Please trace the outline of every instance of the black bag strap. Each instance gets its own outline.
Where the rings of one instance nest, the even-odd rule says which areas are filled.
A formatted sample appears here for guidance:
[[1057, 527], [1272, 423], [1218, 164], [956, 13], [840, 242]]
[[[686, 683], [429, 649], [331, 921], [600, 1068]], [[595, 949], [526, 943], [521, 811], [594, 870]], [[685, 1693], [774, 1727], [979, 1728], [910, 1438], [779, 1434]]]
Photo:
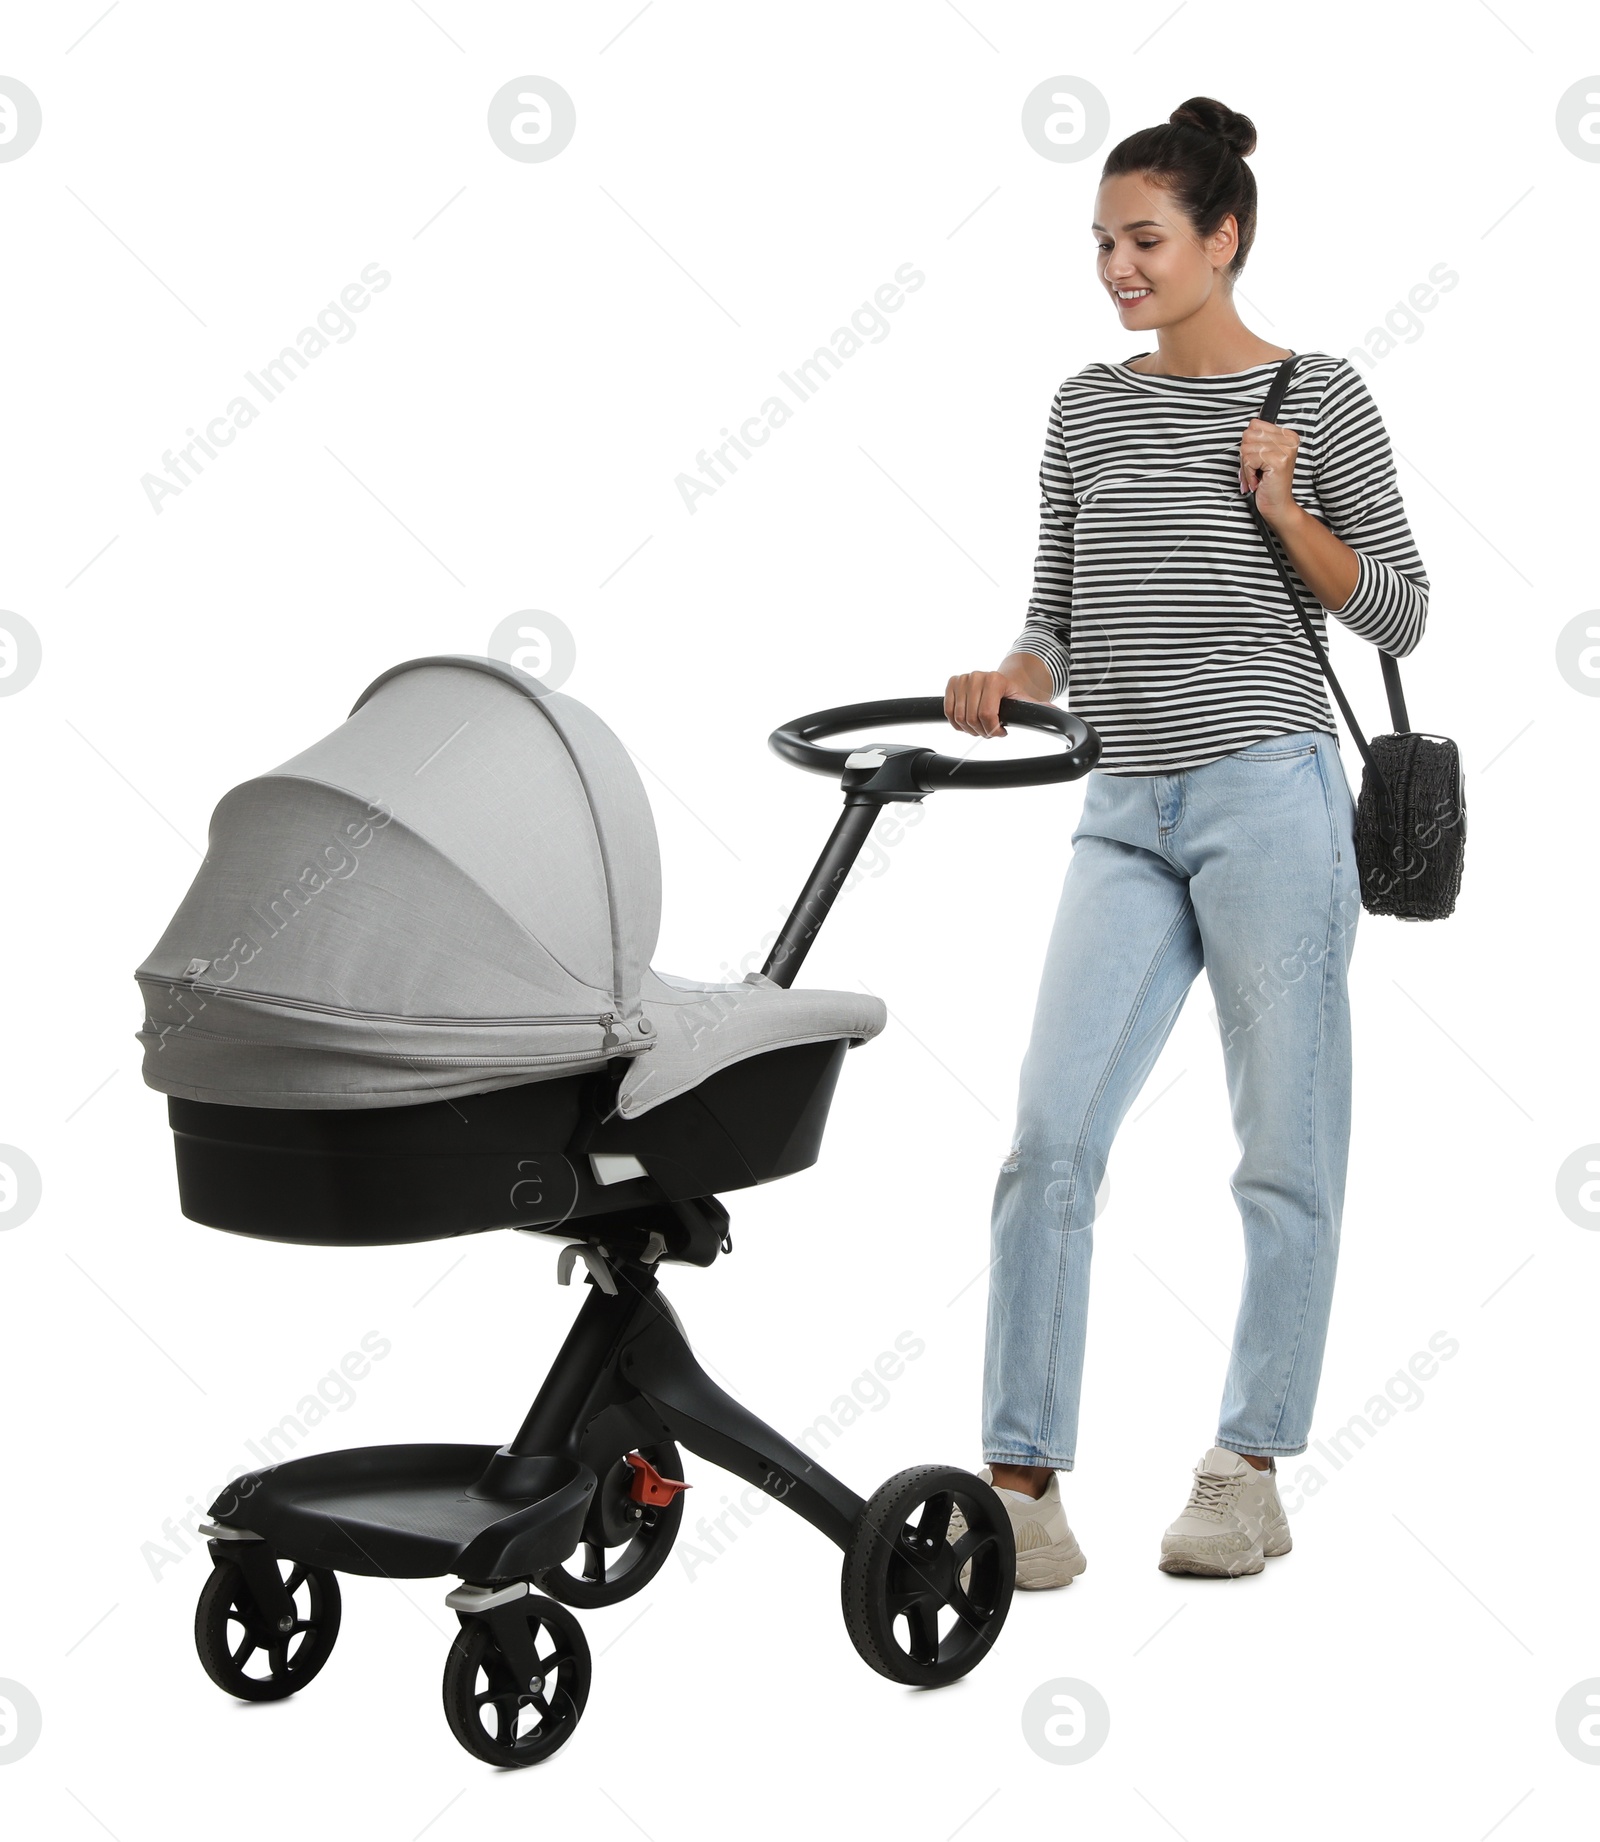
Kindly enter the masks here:
[[[1378, 795], [1378, 827], [1386, 842], [1392, 838], [1394, 828], [1388, 788], [1331, 665], [1283, 559], [1276, 536], [1261, 513], [1253, 492], [1244, 495], [1247, 510], [1266, 544], [1276, 570], [1364, 762]], [[1259, 414], [1261, 420], [1275, 424], [1292, 377], [1297, 358], [1293, 353], [1280, 364]], [[1396, 661], [1390, 654], [1380, 653], [1390, 710], [1397, 732], [1409, 730]]]
[[[1410, 728], [1396, 657], [1380, 650], [1380, 661], [1392, 723], [1396, 733], [1409, 732]], [[1260, 419], [1275, 423], [1290, 384], [1297, 359], [1293, 353], [1279, 366], [1260, 413]], [[1333, 683], [1331, 671], [1323, 661], [1324, 669]], [[1250, 502], [1254, 509], [1253, 494]]]
[[1395, 733], [1406, 733], [1411, 731], [1396, 658], [1380, 650], [1380, 663], [1384, 679], [1385, 689]]

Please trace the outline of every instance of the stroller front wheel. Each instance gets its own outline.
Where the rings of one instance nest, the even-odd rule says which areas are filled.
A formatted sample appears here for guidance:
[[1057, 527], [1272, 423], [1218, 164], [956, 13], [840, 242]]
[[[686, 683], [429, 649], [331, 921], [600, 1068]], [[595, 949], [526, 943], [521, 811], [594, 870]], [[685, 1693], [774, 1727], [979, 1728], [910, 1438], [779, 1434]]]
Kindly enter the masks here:
[[[466, 1750], [490, 1765], [515, 1768], [534, 1764], [551, 1755], [571, 1737], [583, 1713], [591, 1678], [590, 1652], [578, 1621], [562, 1606], [540, 1595], [531, 1595], [489, 1616], [496, 1621], [515, 1619], [526, 1630], [506, 1631], [504, 1648], [488, 1617], [465, 1617], [447, 1657], [443, 1678], [443, 1706], [452, 1733]], [[525, 1668], [512, 1664], [506, 1648], [519, 1652]]]
[[[1015, 1579], [1014, 1537], [1008, 1515], [991, 1487], [972, 1474], [950, 1466], [925, 1465], [904, 1470], [883, 1484], [866, 1503], [845, 1553], [840, 1590], [846, 1626], [859, 1654], [878, 1672], [907, 1686], [938, 1687], [963, 1677], [987, 1654], [1007, 1617]], [[950, 1540], [951, 1512], [958, 1504], [967, 1527]]]
[[[335, 1572], [291, 1564], [283, 1584], [292, 1608], [275, 1620], [262, 1610], [239, 1565], [219, 1561], [203, 1586], [196, 1612], [195, 1639], [200, 1660], [210, 1678], [223, 1690], [243, 1700], [266, 1701], [288, 1697], [309, 1682], [323, 1667], [337, 1638], [341, 1615], [341, 1596]], [[286, 1563], [276, 1562], [281, 1574]]]

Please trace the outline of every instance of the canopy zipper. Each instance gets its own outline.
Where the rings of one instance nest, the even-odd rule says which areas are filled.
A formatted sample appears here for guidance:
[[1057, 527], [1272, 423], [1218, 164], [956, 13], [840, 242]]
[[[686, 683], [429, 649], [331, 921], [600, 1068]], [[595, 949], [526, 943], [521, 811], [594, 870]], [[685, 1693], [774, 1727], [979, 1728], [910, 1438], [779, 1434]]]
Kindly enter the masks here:
[[138, 983], [161, 988], [190, 990], [202, 998], [235, 998], [277, 1007], [364, 1021], [401, 1025], [416, 1024], [461, 1027], [535, 1027], [545, 1025], [593, 1024], [606, 1026], [608, 1033], [617, 1020], [616, 1011], [496, 1018], [423, 1016], [375, 1012], [225, 985], [205, 984], [200, 977], [160, 979], [146, 975]]

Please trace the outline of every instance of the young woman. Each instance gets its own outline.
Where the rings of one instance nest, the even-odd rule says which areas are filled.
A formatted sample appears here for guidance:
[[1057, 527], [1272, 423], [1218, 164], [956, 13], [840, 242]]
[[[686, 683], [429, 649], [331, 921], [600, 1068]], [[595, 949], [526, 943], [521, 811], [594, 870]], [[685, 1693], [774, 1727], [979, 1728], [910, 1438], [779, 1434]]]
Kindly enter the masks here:
[[1160, 1544], [1163, 1571], [1233, 1576], [1257, 1572], [1291, 1543], [1275, 1480], [1276, 1458], [1306, 1451], [1333, 1289], [1349, 1140], [1351, 1047], [1346, 976], [1360, 910], [1350, 794], [1322, 676], [1241, 496], [1251, 490], [1290, 562], [1321, 638], [1325, 611], [1383, 651], [1405, 656], [1423, 635], [1429, 586], [1402, 509], [1387, 434], [1361, 377], [1345, 359], [1304, 353], [1275, 426], [1257, 415], [1285, 351], [1243, 325], [1232, 296], [1256, 229], [1253, 124], [1211, 99], [1197, 97], [1110, 152], [1094, 208], [1098, 276], [1126, 332], [1154, 336], [1155, 347], [1119, 363], [1093, 363], [1061, 386], [1052, 405], [1041, 471], [1041, 533], [1027, 623], [999, 668], [952, 677], [944, 706], [953, 726], [975, 736], [1001, 735], [1000, 699], [1069, 700], [1104, 740], [1099, 765], [1088, 777], [1021, 1077], [1016, 1139], [996, 1186], [984, 1380], [984, 1458], [1016, 1531], [1019, 1587], [1065, 1586], [1086, 1564], [1062, 1510], [1057, 1473], [1073, 1468], [1095, 1202], [1117, 1128], [1143, 1085], [1202, 966], [1215, 1001], [1240, 1161], [1231, 1179], [1245, 1234], [1245, 1280], [1215, 1439], [1196, 1467], [1189, 1501]]

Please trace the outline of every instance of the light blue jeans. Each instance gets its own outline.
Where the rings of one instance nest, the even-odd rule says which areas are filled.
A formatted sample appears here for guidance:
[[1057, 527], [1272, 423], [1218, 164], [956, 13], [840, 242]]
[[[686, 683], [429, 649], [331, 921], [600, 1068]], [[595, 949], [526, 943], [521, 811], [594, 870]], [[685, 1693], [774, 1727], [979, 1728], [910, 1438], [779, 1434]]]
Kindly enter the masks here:
[[1041, 982], [1030, 1044], [1021, 1071], [1017, 1131], [995, 1192], [984, 1380], [983, 1449], [986, 1462], [1073, 1468], [1096, 1200], [1116, 1131], [1145, 1082], [1202, 966], [1214, 999], [1240, 1161], [1230, 1181], [1245, 1229], [1245, 1274], [1215, 1443], [1243, 1455], [1286, 1456], [1306, 1451], [1330, 1311], [1347, 1164], [1351, 1095], [1351, 1042], [1347, 973], [1360, 907], [1351, 793], [1332, 734], [1310, 731], [1271, 738], [1197, 768], [1152, 777], [1090, 773]]

